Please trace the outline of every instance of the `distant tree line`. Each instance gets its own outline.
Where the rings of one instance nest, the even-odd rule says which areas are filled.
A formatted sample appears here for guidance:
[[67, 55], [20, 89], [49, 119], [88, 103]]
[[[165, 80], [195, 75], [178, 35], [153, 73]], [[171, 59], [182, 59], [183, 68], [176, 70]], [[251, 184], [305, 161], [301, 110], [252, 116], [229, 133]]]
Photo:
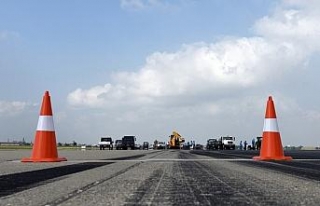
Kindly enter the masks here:
[[15, 145], [28, 146], [32, 145], [32, 142], [26, 142], [24, 137], [23, 139], [22, 137], [22, 140], [14, 140], [13, 138], [12, 142], [9, 138], [6, 142], [0, 142], [0, 145]]
[[58, 142], [58, 144], [57, 145], [61, 147], [65, 146], [68, 147], [73, 146], [74, 147], [79, 146], [77, 142], [75, 141], [74, 141], [70, 143], [65, 142], [65, 143]]
[[[26, 138], [22, 138], [22, 140], [14, 140], [14, 139], [12, 140], [8, 139], [8, 140], [4, 142], [0, 142], [0, 145], [15, 145], [28, 146], [33, 145], [33, 142], [32, 141], [28, 142], [24, 139]], [[59, 142], [58, 141], [57, 146], [64, 147], [62, 146], [71, 147], [75, 147], [83, 145], [76, 142], [77, 141], [73, 141], [71, 142], [64, 142], [66, 143]]]

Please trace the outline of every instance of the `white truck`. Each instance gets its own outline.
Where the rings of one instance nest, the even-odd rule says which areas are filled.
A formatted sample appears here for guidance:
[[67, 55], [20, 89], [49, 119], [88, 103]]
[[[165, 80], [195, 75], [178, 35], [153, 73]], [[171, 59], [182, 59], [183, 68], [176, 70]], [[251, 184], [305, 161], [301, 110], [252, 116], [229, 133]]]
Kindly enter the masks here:
[[111, 137], [101, 137], [101, 141], [99, 143], [100, 150], [105, 150], [107, 147], [109, 150], [113, 150], [113, 142]]
[[224, 150], [227, 149], [233, 149], [234, 151], [235, 147], [235, 137], [229, 136], [221, 136], [219, 142], [220, 140], [220, 148]]

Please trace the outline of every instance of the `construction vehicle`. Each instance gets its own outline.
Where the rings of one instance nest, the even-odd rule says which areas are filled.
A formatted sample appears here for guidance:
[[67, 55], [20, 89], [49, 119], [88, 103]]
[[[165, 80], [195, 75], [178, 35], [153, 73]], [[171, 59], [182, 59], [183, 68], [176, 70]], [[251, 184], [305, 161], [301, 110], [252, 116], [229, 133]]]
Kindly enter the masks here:
[[234, 151], [235, 147], [235, 137], [229, 136], [224, 136], [220, 137], [220, 140], [219, 140], [221, 144], [220, 147], [220, 148], [224, 150], [227, 149], [233, 149]]
[[182, 144], [186, 141], [185, 140], [180, 134], [175, 131], [173, 131], [172, 135], [168, 136], [170, 137], [168, 144], [169, 142], [169, 148], [172, 149], [179, 149], [184, 145]]

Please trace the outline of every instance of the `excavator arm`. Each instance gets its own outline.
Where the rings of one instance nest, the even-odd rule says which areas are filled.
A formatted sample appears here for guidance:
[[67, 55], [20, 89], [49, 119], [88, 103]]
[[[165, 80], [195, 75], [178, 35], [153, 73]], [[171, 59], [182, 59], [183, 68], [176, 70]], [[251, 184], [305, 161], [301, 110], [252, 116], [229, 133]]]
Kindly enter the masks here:
[[169, 148], [174, 149], [178, 149], [180, 148], [181, 144], [185, 142], [185, 140], [178, 132], [174, 131], [173, 131], [171, 136], [170, 134], [169, 144]]

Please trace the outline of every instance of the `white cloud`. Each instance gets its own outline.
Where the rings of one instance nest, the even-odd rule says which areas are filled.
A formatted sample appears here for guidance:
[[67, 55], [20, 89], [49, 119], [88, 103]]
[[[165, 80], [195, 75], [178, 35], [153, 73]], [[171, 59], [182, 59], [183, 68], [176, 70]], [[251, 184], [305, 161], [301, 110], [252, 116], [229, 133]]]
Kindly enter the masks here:
[[[320, 48], [317, 38], [320, 33], [320, 29], [316, 26], [320, 15], [306, 12], [309, 8], [301, 1], [292, 1], [281, 4], [271, 16], [264, 17], [257, 21], [254, 26], [257, 36], [234, 38], [226, 38], [214, 43], [197, 43], [183, 45], [181, 49], [173, 53], [161, 52], [156, 52], [147, 57], [145, 65], [136, 72], [123, 72], [113, 75], [113, 82], [87, 89], [78, 88], [68, 95], [68, 102], [73, 106], [80, 107], [84, 106], [100, 108], [105, 106], [125, 104], [136, 105], [160, 105], [167, 106], [176, 102], [185, 106], [196, 101], [200, 102], [202, 96], [213, 96], [208, 99], [215, 99], [214, 96], [229, 95], [237, 95], [238, 91], [262, 86], [266, 83], [281, 81], [287, 74], [307, 65], [308, 57], [316, 50]], [[122, 1], [122, 3], [136, 5], [157, 4], [159, 1]], [[180, 102], [181, 98], [185, 103]]]
[[[192, 135], [205, 135], [215, 125], [215, 134], [227, 132], [245, 136], [254, 134], [261, 135], [265, 106], [268, 95], [275, 95], [275, 101], [278, 117], [287, 122], [279, 122], [284, 129], [284, 143], [288, 141], [285, 136], [298, 139], [296, 130], [288, 128], [295, 124], [302, 125], [295, 117], [303, 117], [305, 121], [310, 123], [314, 120], [319, 120], [319, 111], [304, 108], [285, 91], [292, 91], [295, 85], [289, 85], [285, 88], [277, 87], [288, 80], [289, 84], [293, 82], [290, 78], [295, 75], [300, 74], [302, 69], [309, 66], [307, 63], [312, 55], [320, 49], [318, 38], [320, 33], [317, 23], [320, 19], [319, 3], [312, 1], [317, 6], [313, 7], [306, 2], [298, 0], [283, 1], [275, 11], [275, 12], [258, 20], [253, 26], [257, 36], [247, 37], [228, 37], [212, 43], [201, 42], [183, 45], [180, 50], [173, 52], [155, 52], [147, 57], [145, 64], [135, 72], [122, 72], [114, 74], [111, 82], [86, 89], [79, 88], [68, 94], [68, 102], [72, 107], [83, 108], [96, 108], [100, 111], [108, 113], [108, 118], [113, 117], [112, 121], [121, 122], [121, 132], [130, 131], [136, 131], [135, 125], [139, 123], [150, 130], [154, 129], [165, 130], [169, 128], [181, 130]], [[145, 1], [129, 1], [139, 6], [146, 6]], [[314, 140], [308, 138], [309, 143]], [[125, 124], [126, 120], [131, 124]], [[164, 121], [167, 126], [163, 126]]]
[[110, 90], [111, 86], [110, 84], [107, 84], [103, 86], [97, 86], [85, 91], [81, 89], [78, 89], [71, 93], [68, 97], [69, 103], [73, 105], [86, 105], [90, 107], [96, 107], [103, 106], [104, 100], [105, 99], [101, 96], [105, 94]]
[[308, 49], [312, 52], [320, 49], [320, 44], [318, 40], [320, 33], [320, 29], [318, 24], [320, 17], [319, 8], [320, 10], [320, 5], [319, 1], [308, 1], [292, 0], [290, 1], [285, 1], [274, 12], [271, 16], [266, 16], [256, 22], [255, 27], [255, 31], [266, 39], [274, 41], [291, 42], [298, 46], [302, 49]]
[[214, 95], [226, 92], [230, 94], [236, 94], [239, 89], [248, 88], [259, 85], [271, 78], [277, 73], [285, 72], [303, 60], [304, 56], [295, 46], [289, 43], [275, 44], [259, 37], [254, 37], [250, 38], [243, 38], [224, 40], [214, 44], [209, 44], [201, 43], [188, 45], [184, 45], [182, 49], [174, 53], [163, 53], [157, 52], [151, 55], [147, 58], [145, 66], [137, 72], [126, 73], [124, 72], [114, 75], [114, 84], [109, 83], [103, 86], [97, 86], [87, 90], [80, 89], [80, 88], [69, 94], [68, 99], [70, 104], [76, 106], [102, 107], [113, 102], [121, 103], [129, 99], [133, 99], [132, 103], [145, 104], [150, 104], [160, 100], [166, 102], [165, 98], [170, 99], [174, 98], [179, 99], [185, 96], [190, 96], [195, 97], [203, 95]]
[[25, 110], [25, 109], [28, 105], [28, 103], [24, 102], [15, 101], [11, 102], [5, 101], [0, 101], [0, 115], [14, 115], [20, 113]]

